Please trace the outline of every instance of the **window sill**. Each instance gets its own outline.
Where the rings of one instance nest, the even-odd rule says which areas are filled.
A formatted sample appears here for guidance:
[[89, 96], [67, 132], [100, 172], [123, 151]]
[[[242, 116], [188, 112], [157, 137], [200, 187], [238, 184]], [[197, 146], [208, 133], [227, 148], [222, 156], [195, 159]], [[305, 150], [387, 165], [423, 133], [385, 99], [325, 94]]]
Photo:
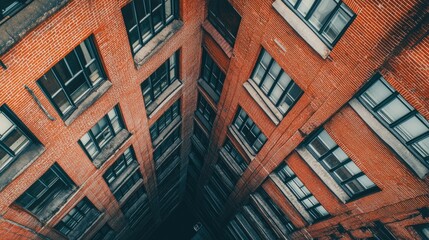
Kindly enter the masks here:
[[91, 209], [85, 216], [83, 220], [79, 222], [73, 230], [67, 235], [67, 239], [73, 240], [78, 239], [83, 239], [90, 231], [96, 224], [104, 215], [104, 213], [99, 214], [101, 213], [99, 211], [95, 209]]
[[94, 160], [92, 160], [93, 164], [98, 168], [99, 168], [118, 151], [122, 148], [124, 144], [131, 136], [131, 134], [126, 130], [128, 129], [123, 129], [112, 139], [111, 139], [109, 143], [104, 146], [102, 150], [97, 156]]
[[109, 186], [109, 187], [113, 193], [114, 192], [128, 179], [129, 179], [134, 172], [136, 172], [139, 167], [139, 166], [138, 162], [134, 162], [127, 166], [127, 167], [124, 172], [122, 172], [120, 176], [113, 181]]
[[143, 213], [149, 212], [149, 207], [147, 193], [144, 193], [132, 206], [128, 211], [123, 214], [128, 218], [128, 219], [132, 221], [140, 216], [141, 215], [137, 214], [143, 210], [147, 210]]
[[157, 169], [164, 163], [166, 159], [168, 159], [171, 154], [179, 147], [182, 141], [180, 138], [179, 138], [174, 141], [174, 142], [157, 160], [155, 160], [156, 169]]
[[147, 43], [139, 50], [137, 52], [134, 56], [134, 60], [136, 68], [138, 69], [152, 56], [160, 49], [164, 46], [167, 41], [177, 32], [182, 28], [183, 24], [183, 22], [179, 20], [175, 20], [167, 26]]
[[120, 206], [122, 206], [129, 198], [133, 193], [143, 186], [143, 179], [139, 179], [130, 189], [120, 200], [118, 200]]
[[181, 118], [182, 117], [178, 116], [168, 125], [168, 127], [163, 130], [158, 136], [157, 138], [152, 141], [152, 146], [155, 148], [160, 144], [167, 138], [170, 133], [174, 132], [177, 128], [181, 126]]
[[[217, 186], [223, 191], [225, 190], [230, 193], [234, 190], [235, 184], [224, 172], [218, 165], [215, 165], [213, 166], [214, 170], [213, 174], [216, 174], [218, 177], [222, 182], [223, 186]], [[225, 194], [224, 198], [227, 199], [229, 194]], [[226, 189], [223, 188], [225, 187]]]
[[374, 117], [356, 98], [350, 100], [349, 104], [351, 107], [363, 120], [372, 130], [376, 135], [380, 137], [382, 141], [386, 143], [405, 163], [419, 178], [423, 179], [429, 175], [429, 169], [418, 160], [395, 136]]
[[207, 148], [204, 146], [203, 145], [198, 139], [195, 135], [192, 135], [191, 140], [192, 142], [195, 146], [196, 147], [200, 154], [204, 154], [206, 152]]
[[18, 156], [6, 169], [0, 176], [0, 191], [16, 178], [36, 160], [45, 150], [42, 144], [32, 143], [27, 149]]
[[229, 154], [222, 146], [222, 148], [219, 152], [220, 157], [221, 155], [221, 160], [223, 160], [227, 166], [228, 167], [236, 174], [237, 178], [240, 178], [243, 173], [242, 169], [239, 166], [232, 157], [231, 158]]
[[168, 103], [168, 100], [172, 99], [178, 92], [182, 89], [183, 85], [180, 80], [176, 80], [160, 95], [156, 99], [155, 101], [150, 104], [146, 108], [147, 114], [149, 119], [153, 118], [162, 107]]
[[228, 57], [229, 58], [231, 58], [233, 54], [233, 48], [223, 37], [207, 19], [202, 25], [202, 27], [213, 39], [221, 48]]
[[280, 121], [283, 119], [283, 115], [281, 113], [262, 91], [260, 89], [257, 85], [253, 80], [254, 79], [249, 79], [248, 81], [243, 84], [244, 88], [247, 90], [250, 95], [262, 109], [275, 125], [279, 125]]
[[207, 84], [207, 82], [200, 78], [198, 81], [199, 86], [203, 89], [204, 92], [208, 94], [209, 98], [210, 96], [211, 100], [213, 100], [215, 104], [212, 105], [216, 105], [221, 97]]
[[197, 110], [194, 112], [196, 121], [197, 121], [201, 124], [198, 124], [205, 128], [205, 132], [207, 132], [209, 136], [212, 128], [212, 124], [211, 126], [207, 119], [205, 119], [203, 115]]
[[312, 48], [324, 59], [328, 57], [331, 51], [319, 37], [314, 33], [312, 29], [305, 24], [292, 10], [291, 11], [287, 5], [280, 0], [276, 0], [272, 5], [273, 7], [285, 20], [304, 40]]
[[5, 20], [0, 26], [0, 55], [2, 55], [8, 51], [17, 43], [29, 32], [34, 28], [56, 12], [58, 11], [70, 1], [68, 0], [35, 0], [30, 3], [20, 11], [9, 19]]
[[231, 126], [228, 127], [229, 131], [231, 134], [241, 146], [245, 152], [248, 158], [249, 159], [253, 159], [256, 155], [257, 153], [247, 144], [245, 140], [240, 134], [236, 128], [236, 127], [231, 125]]
[[107, 80], [105, 80], [101, 85], [94, 89], [92, 91], [79, 105], [73, 112], [72, 114], [65, 119], [64, 120], [65, 125], [68, 126], [75, 120], [86, 110], [97, 101], [100, 97], [106, 93], [108, 89], [112, 86], [111, 82]]

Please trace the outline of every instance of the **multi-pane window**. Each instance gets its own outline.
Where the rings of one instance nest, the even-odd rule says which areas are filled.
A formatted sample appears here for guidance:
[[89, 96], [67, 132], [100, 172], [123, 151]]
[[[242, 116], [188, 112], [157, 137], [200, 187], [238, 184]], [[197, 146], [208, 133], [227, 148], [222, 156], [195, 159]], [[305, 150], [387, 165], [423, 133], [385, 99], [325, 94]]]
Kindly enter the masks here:
[[44, 75], [40, 78], [37, 82], [58, 112], [63, 118], [68, 117], [94, 88], [102, 82], [105, 78], [92, 38], [92, 36], [84, 41], [68, 54], [65, 58], [61, 60]]
[[147, 107], [161, 95], [174, 81], [178, 79], [178, 70], [179, 66], [178, 61], [178, 53], [176, 52], [153, 73], [141, 84], [145, 105]]
[[239, 27], [241, 19], [240, 15], [236, 11], [227, 0], [210, 0], [208, 11], [209, 9], [208, 15], [208, 19], [210, 22], [216, 29], [224, 38], [230, 45], [234, 45], [236, 37]]
[[146, 192], [143, 186], [139, 188], [139, 189], [132, 193], [132, 194], [122, 206], [121, 208], [122, 212], [127, 213], [132, 207], [142, 196], [146, 194]]
[[127, 168], [129, 166], [132, 164], [137, 162], [132, 147], [126, 149], [122, 155], [109, 167], [103, 175], [103, 177], [107, 183], [109, 185], [115, 181]]
[[156, 161], [177, 141], [180, 137], [180, 127], [175, 130], [161, 143], [160, 143], [154, 151], [153, 156], [154, 160]]
[[295, 231], [295, 227], [292, 223], [291, 221], [283, 212], [272, 199], [261, 187], [257, 192], [269, 207], [271, 210], [278, 218], [281, 222], [284, 227], [286, 228], [289, 233]]
[[376, 75], [375, 80], [371, 85], [360, 94], [358, 98], [362, 104], [372, 112], [376, 118], [398, 138], [421, 162], [427, 166], [429, 166], [429, 122], [413, 107], [380, 75]]
[[133, 175], [122, 184], [114, 193], [115, 198], [119, 201], [120, 200], [124, 197], [133, 186], [141, 179], [142, 179], [141, 173], [138, 171], [136, 171]]
[[225, 142], [224, 147], [225, 151], [231, 156], [238, 165], [242, 171], [245, 171], [248, 165], [244, 158], [241, 155], [238, 151], [233, 145], [229, 139], [228, 138]]
[[288, 6], [312, 29], [326, 45], [332, 48], [336, 43], [355, 17], [355, 15], [349, 7], [340, 0], [283, 0], [286, 4]]
[[198, 96], [197, 111], [207, 122], [209, 125], [211, 129], [212, 126], [216, 116], [216, 113], [206, 100], [200, 93]]
[[120, 114], [118, 105], [110, 111], [91, 128], [86, 134], [82, 136], [79, 142], [86, 152], [89, 157], [93, 159], [101, 152], [103, 147], [123, 129], [124, 127]]
[[15, 14], [20, 10], [26, 6], [26, 5], [32, 1], [33, 0], [3, 0], [1, 1], [0, 2], [0, 24], [1, 24], [3, 19], [5, 20], [11, 17]]
[[15, 202], [15, 203], [31, 212], [42, 219], [47, 218], [48, 209], [52, 209], [59, 208], [59, 204], [64, 203], [58, 199], [62, 198], [64, 200], [73, 190], [75, 186], [73, 182], [70, 179], [58, 165], [54, 163], [54, 165], [29, 187]]
[[31, 138], [29, 133], [26, 129], [10, 110], [6, 105], [0, 106], [0, 173], [6, 169], [20, 153], [24, 151], [31, 143], [33, 139]]
[[422, 224], [424, 225], [419, 225], [414, 227], [415, 229], [423, 240], [429, 240], [429, 224]]
[[150, 128], [150, 133], [152, 141], [156, 139], [176, 118], [180, 118], [180, 101], [178, 100], [158, 118], [158, 119]]
[[107, 235], [112, 235], [113, 231], [111, 227], [106, 223], [92, 238], [92, 240], [104, 240]]
[[[218, 98], [221, 94], [224, 82], [225, 76], [225, 75], [222, 71], [206, 51], [203, 48], [203, 58], [202, 65], [203, 63], [201, 77], [215, 92], [218, 96], [217, 95]], [[216, 101], [219, 99], [213, 99]]]
[[207, 148], [209, 144], [209, 139], [205, 133], [199, 126], [199, 125], [194, 122], [194, 136], [197, 138], [204, 148]]
[[282, 164], [276, 171], [277, 176], [281, 179], [284, 184], [289, 188], [298, 200], [309, 213], [313, 219], [318, 220], [323, 218], [329, 216], [329, 214], [326, 210], [310, 192], [304, 185], [291, 169], [286, 164]]
[[177, 17], [177, 0], [133, 0], [122, 9], [122, 13], [127, 31], [130, 44], [133, 53], [135, 53], [158, 33]]
[[306, 147], [310, 152], [322, 165], [347, 193], [351, 197], [355, 196], [368, 190], [377, 187], [360, 169], [335, 142], [324, 129], [309, 141]]
[[301, 89], [279, 65], [270, 55], [267, 51], [263, 49], [260, 54], [259, 59], [255, 67], [251, 78], [254, 80], [254, 81], [262, 91], [277, 108], [284, 116], [291, 107], [292, 107], [302, 94], [303, 92]]
[[[84, 198], [72, 209], [70, 211], [67, 215], [63, 217], [59, 223], [55, 225], [55, 229], [56, 229], [66, 236], [71, 235], [73, 231], [78, 231], [78, 233], [73, 235], [79, 236], [94, 222], [100, 213], [92, 204], [87, 198]], [[81, 222], [86, 224], [80, 224]]]
[[156, 172], [158, 179], [159, 182], [163, 180], [163, 177], [165, 177], [166, 170], [173, 165], [175, 165], [175, 163], [177, 163], [180, 157], [180, 149], [178, 148], [171, 154], [163, 162], [157, 167]]
[[265, 143], [267, 139], [266, 137], [260, 130], [253, 121], [242, 108], [239, 108], [239, 109], [235, 117], [233, 124], [238, 130], [245, 140], [256, 153], [260, 150]]

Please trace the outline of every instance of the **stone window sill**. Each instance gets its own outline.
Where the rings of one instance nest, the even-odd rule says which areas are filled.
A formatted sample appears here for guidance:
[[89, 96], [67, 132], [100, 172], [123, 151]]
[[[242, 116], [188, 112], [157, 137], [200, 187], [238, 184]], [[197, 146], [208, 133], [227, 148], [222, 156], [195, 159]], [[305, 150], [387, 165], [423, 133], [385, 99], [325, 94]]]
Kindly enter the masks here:
[[276, 107], [260, 89], [254, 81], [253, 79], [249, 79], [248, 81], [243, 84], [244, 87], [249, 93], [256, 102], [262, 109], [275, 125], [278, 125], [283, 118], [284, 117], [282, 114]]
[[285, 20], [297, 33], [297, 34], [301, 36], [306, 43], [312, 48], [324, 59], [328, 57], [331, 51], [328, 46], [327, 47], [320, 38], [314, 33], [312, 29], [308, 26], [291, 10], [290, 10], [288, 6], [280, 0], [276, 0], [272, 5], [273, 7]]
[[9, 19], [3, 21], [0, 26], [0, 55], [2, 55], [12, 48], [15, 44], [19, 42], [24, 36], [34, 28], [56, 12], [58, 11], [70, 1], [68, 0], [34, 0], [25, 7], [20, 11]]
[[207, 82], [200, 78], [198, 81], [198, 83], [200, 87], [203, 91], [200, 92], [208, 93], [206, 94], [210, 97], [209, 99], [214, 101], [214, 104], [211, 105], [217, 105], [215, 104], [219, 102], [220, 96], [211, 88]]
[[162, 109], [164, 105], [166, 105], [170, 99], [171, 99], [182, 89], [183, 85], [180, 80], [175, 80], [160, 96], [159, 94], [158, 98], [146, 107], [147, 114], [149, 119], [154, 117], [160, 109]]
[[167, 41], [177, 32], [182, 28], [183, 24], [183, 22], [179, 20], [174, 20], [160, 32], [152, 39], [147, 43], [139, 50], [137, 52], [134, 56], [134, 60], [136, 68], [138, 69], [152, 56], [160, 49], [164, 46]]
[[419, 178], [423, 179], [429, 175], [429, 169], [418, 160], [395, 136], [374, 117], [356, 98], [350, 100], [349, 104], [354, 111], [359, 115], [372, 130], [375, 133], [399, 156], [402, 160]]
[[77, 109], [75, 109], [71, 115], [64, 119], [64, 122], [66, 126], [68, 126], [75, 120], [86, 110], [97, 101], [100, 97], [106, 93], [108, 89], [112, 86], [111, 82], [107, 80], [105, 80], [101, 85], [94, 89], [92, 91], [78, 106]]
[[223, 37], [207, 19], [202, 25], [202, 27], [213, 39], [221, 48], [228, 57], [229, 58], [231, 58], [233, 54], [233, 48]]
[[109, 186], [109, 187], [113, 193], [114, 192], [128, 179], [136, 172], [139, 167], [139, 165], [137, 162], [133, 162], [128, 166], [127, 167], [124, 172], [122, 172], [120, 176], [113, 181]]
[[175, 131], [177, 128], [181, 126], [181, 118], [182, 117], [178, 116], [168, 125], [168, 127], [163, 130], [158, 136], [157, 138], [152, 141], [152, 146], [155, 148], [165, 140], [171, 132]]
[[16, 178], [36, 160], [45, 150], [44, 146], [37, 143], [33, 143], [14, 160], [0, 176], [0, 191]]
[[239, 144], [247, 155], [248, 159], [253, 159], [256, 155], [257, 153], [249, 146], [245, 140], [238, 131], [236, 127], [231, 125], [231, 126], [228, 127], [229, 131], [234, 138]]
[[131, 135], [126, 129], [122, 129], [113, 139], [111, 139], [109, 143], [104, 146], [102, 150], [92, 162], [98, 168], [99, 168], [108, 160], [113, 157], [113, 155], [117, 152], [124, 146], [126, 141], [131, 137]]
[[198, 125], [202, 125], [205, 129], [209, 136], [210, 134], [210, 130], [211, 132], [212, 126], [205, 117], [204, 119], [204, 116], [198, 111], [196, 111], [194, 112], [196, 121], [197, 121], [201, 124]]

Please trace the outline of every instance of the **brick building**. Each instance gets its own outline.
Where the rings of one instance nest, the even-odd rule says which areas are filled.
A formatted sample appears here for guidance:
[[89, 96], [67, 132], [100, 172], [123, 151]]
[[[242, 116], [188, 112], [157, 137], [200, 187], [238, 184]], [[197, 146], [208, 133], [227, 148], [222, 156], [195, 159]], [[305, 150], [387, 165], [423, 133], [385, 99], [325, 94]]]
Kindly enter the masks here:
[[0, 2], [0, 239], [129, 239], [134, 232], [140, 232], [142, 239], [148, 238], [181, 201], [191, 205], [213, 239], [429, 239], [429, 80], [429, 32], [428, 4], [425, 0], [402, 1], [325, 0], [313, 1], [289, 0], [211, 0], [8, 0]]

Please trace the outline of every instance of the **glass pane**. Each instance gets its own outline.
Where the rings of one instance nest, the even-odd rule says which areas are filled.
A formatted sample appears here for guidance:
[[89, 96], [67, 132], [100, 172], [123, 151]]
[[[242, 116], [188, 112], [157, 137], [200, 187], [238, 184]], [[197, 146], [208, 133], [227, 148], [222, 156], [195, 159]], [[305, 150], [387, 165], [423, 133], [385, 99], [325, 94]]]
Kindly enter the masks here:
[[[124, 19], [125, 25], [127, 29], [128, 30], [135, 26], [136, 25], [136, 21], [134, 17], [133, 10], [133, 2], [132, 2], [128, 4], [122, 9], [122, 14]], [[139, 2], [141, 1], [136, 1], [136, 3]]]
[[10, 155], [1, 148], [0, 149], [0, 170], [12, 159]]
[[283, 92], [283, 91], [280, 87], [280, 86], [276, 84], [276, 85], [272, 91], [269, 97], [275, 105], [276, 103], [277, 105], [278, 100], [280, 99], [281, 95]]
[[361, 185], [367, 189], [371, 188], [372, 187], [376, 185], [365, 175], [364, 175], [362, 176], [356, 179], [358, 180]]
[[331, 12], [333, 11], [337, 4], [335, 1], [331, 0], [322, 0], [317, 7], [310, 18], [309, 17], [309, 21], [318, 31], [322, 27], [327, 20]]
[[100, 80], [101, 80], [102, 76], [101, 75], [101, 71], [100, 71], [98, 63], [95, 60], [93, 63], [89, 65], [86, 69], [86, 73], [92, 83], [94, 84]]
[[72, 106], [71, 105], [65, 95], [64, 91], [61, 91], [52, 99], [55, 104], [56, 104], [60, 111], [64, 114], [70, 110]]
[[53, 71], [48, 71], [44, 76], [40, 78], [39, 83], [45, 88], [49, 95], [53, 96], [60, 88], [60, 86], [56, 80], [52, 72]]
[[274, 83], [274, 79], [269, 75], [266, 75], [266, 76], [262, 84], [261, 89], [265, 94], [269, 94], [267, 93], [269, 92], [271, 88]]
[[322, 34], [328, 42], [333, 43], [337, 38], [340, 34], [344, 28], [351, 19], [351, 18], [343, 9], [339, 9], [335, 15], [328, 24], [326, 28], [324, 29]]
[[13, 125], [11, 121], [1, 112], [0, 113], [0, 137], [6, 133]]
[[410, 112], [410, 108], [403, 102], [397, 98], [394, 99], [387, 104], [382, 107], [378, 112], [383, 119], [389, 124], [393, 123], [394, 122], [405, 115]]
[[162, 26], [162, 8], [158, 8], [155, 12], [152, 13], [152, 21], [155, 31], [160, 30], [160, 29]]
[[263, 68], [259, 65], [258, 64], [257, 70], [256, 70], [254, 75], [253, 75], [252, 79], [255, 80], [256, 84], [258, 84], [259, 85], [262, 79], [265, 72], [265, 69]]
[[151, 24], [150, 26], [150, 21], [149, 17], [142, 21], [141, 21], [139, 25], [142, 37], [143, 42], [145, 43], [149, 40], [152, 35]]
[[413, 148], [416, 149], [421, 156], [425, 157], [429, 156], [429, 137], [427, 137], [422, 140], [412, 145]]
[[83, 69], [81, 68], [75, 53], [73, 50], [72, 52], [68, 54], [65, 58], [71, 71], [73, 75], [75, 75], [80, 71]]
[[260, 62], [265, 68], [265, 70], [268, 66], [272, 58], [268, 53], [269, 52], [264, 51], [263, 56]]
[[408, 141], [413, 139], [428, 131], [429, 130], [427, 126], [418, 118], [415, 115], [407, 120], [395, 127], [396, 132], [398, 132], [405, 141]]
[[315, 0], [302, 0], [299, 5], [297, 9], [305, 18], [307, 15], [307, 14], [312, 6], [314, 4]]
[[88, 84], [85, 79], [84, 75], [82, 74], [80, 74], [74, 78], [72, 81], [68, 83], [67, 87], [69, 92], [71, 93], [71, 97], [74, 102], [77, 102], [87, 91], [90, 88]]
[[392, 92], [382, 81], [378, 80], [361, 95], [361, 98], [368, 104], [372, 107], [376, 106], [389, 96], [393, 93]]
[[42, 193], [46, 190], [44, 185], [42, 185], [40, 181], [37, 180], [32, 186], [31, 184], [31, 187], [26, 190], [27, 193], [35, 197], [36, 197]]
[[289, 75], [284, 72], [283, 72], [281, 76], [278, 81], [278, 84], [284, 89], [286, 89], [287, 85], [290, 83], [291, 79]]
[[15, 128], [6, 136], [5, 137], [2, 142], [8, 147], [16, 154], [20, 151], [21, 151], [23, 147], [27, 145], [29, 142], [29, 140], [25, 135], [21, 134], [23, 133], [16, 128]]
[[345, 184], [345, 186], [353, 193], [351, 194], [355, 194], [363, 191], [366, 189], [355, 179], [351, 181]]
[[54, 71], [55, 69], [55, 73], [59, 80], [63, 82], [64, 83], [66, 83], [71, 77], [70, 73], [64, 61], [65, 60], [62, 60], [56, 64], [53, 68]]
[[329, 215], [329, 214], [323, 206], [319, 206], [314, 209], [322, 216], [326, 216]]
[[341, 148], [337, 148], [334, 152], [330, 154], [325, 158], [324, 157], [323, 161], [327, 166], [330, 169], [334, 168], [336, 166], [348, 158], [348, 156], [343, 152]]
[[327, 133], [324, 129], [311, 143], [310, 141], [309, 147], [314, 151], [318, 158], [319, 157], [323, 155], [328, 151], [337, 145]]
[[168, 20], [169, 20], [169, 17], [172, 16], [172, 3], [171, 1], [173, 0], [166, 0], [165, 3], [165, 19]]

